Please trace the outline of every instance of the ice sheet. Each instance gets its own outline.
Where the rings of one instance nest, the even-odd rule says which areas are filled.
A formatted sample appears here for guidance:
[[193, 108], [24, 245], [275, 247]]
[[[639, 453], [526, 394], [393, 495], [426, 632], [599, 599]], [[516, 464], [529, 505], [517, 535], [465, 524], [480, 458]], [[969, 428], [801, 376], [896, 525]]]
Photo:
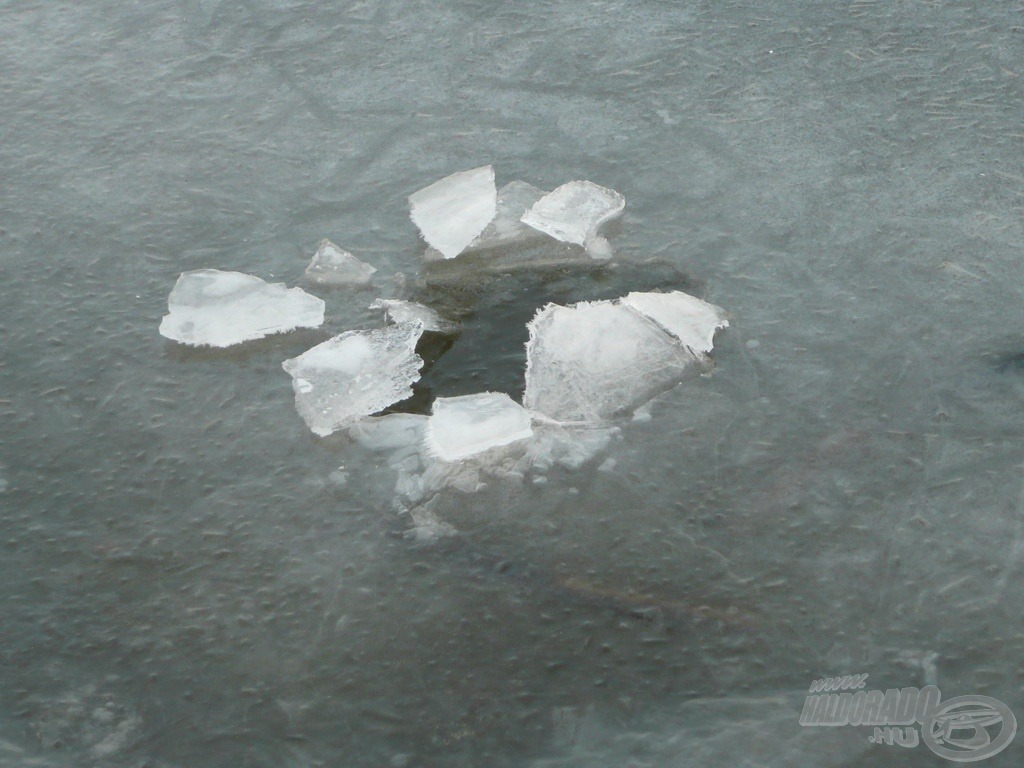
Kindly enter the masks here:
[[[598, 230], [603, 223], [620, 215], [624, 208], [625, 198], [617, 192], [588, 181], [574, 181], [564, 184], [542, 198], [527, 211], [521, 219], [524, 223], [559, 240], [585, 246], [591, 240], [596, 238]], [[598, 240], [595, 244], [595, 253], [600, 257], [607, 254], [607, 242]]]
[[161, 336], [192, 346], [224, 347], [299, 328], [317, 328], [324, 322], [324, 301], [297, 288], [288, 289], [281, 283], [269, 284], [257, 277], [237, 272], [207, 269], [181, 273], [168, 298], [169, 313], [163, 317], [159, 329]]
[[373, 274], [378, 270], [374, 267], [361, 261], [350, 253], [340, 248], [325, 238], [319, 244], [316, 252], [305, 273], [310, 280], [318, 284], [338, 287], [349, 286], [363, 286], [369, 283]]
[[595, 423], [629, 413], [656, 395], [678, 383], [688, 369], [698, 362], [697, 356], [653, 323], [632, 310], [613, 301], [582, 302], [570, 307], [550, 304], [540, 310], [528, 326], [526, 385], [524, 407], [559, 422]]
[[282, 367], [292, 376], [297, 410], [313, 432], [322, 437], [411, 396], [413, 383], [418, 381], [423, 360], [415, 353], [416, 344], [422, 333], [422, 326], [415, 324], [364, 331], [348, 331], [312, 348], [298, 357], [284, 361]]
[[409, 196], [412, 220], [420, 230], [428, 244], [436, 248], [447, 260], [456, 257], [479, 236], [496, 215], [497, 193], [494, 181], [494, 171], [492, 165], [453, 174]]
[[680, 291], [674, 291], [669, 293], [643, 292], [633, 292], [622, 298], [621, 303], [653, 321], [670, 333], [695, 352], [706, 353], [712, 350], [715, 331], [728, 326], [728, 315], [723, 309]]
[[480, 393], [466, 396], [436, 399], [427, 425], [426, 444], [432, 454], [445, 461], [456, 461], [495, 447], [502, 446], [531, 437], [533, 433], [530, 416], [525, 409], [504, 393]]
[[415, 302], [395, 299], [377, 299], [370, 305], [368, 309], [383, 309], [390, 320], [397, 324], [421, 324], [424, 330], [449, 333], [458, 329], [458, 324], [443, 318], [435, 311], [429, 307]]

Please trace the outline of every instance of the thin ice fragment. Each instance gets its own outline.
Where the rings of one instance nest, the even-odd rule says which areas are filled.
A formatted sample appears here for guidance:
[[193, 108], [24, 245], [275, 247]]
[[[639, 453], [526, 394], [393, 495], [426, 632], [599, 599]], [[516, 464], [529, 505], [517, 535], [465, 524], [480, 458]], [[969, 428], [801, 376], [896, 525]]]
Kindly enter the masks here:
[[327, 239], [323, 239], [305, 272], [306, 276], [312, 281], [318, 284], [332, 286], [363, 286], [369, 283], [373, 274], [377, 271], [376, 268], [359, 260], [350, 253], [340, 248]]
[[495, 447], [506, 445], [532, 436], [533, 432], [528, 412], [504, 393], [482, 393], [466, 396], [436, 399], [427, 426], [426, 440], [428, 448], [432, 454], [445, 461], [456, 461]]
[[325, 305], [322, 300], [297, 288], [288, 289], [281, 283], [269, 284], [257, 277], [238, 272], [205, 269], [181, 273], [168, 298], [169, 313], [163, 317], [159, 331], [165, 337], [192, 346], [225, 347], [300, 328], [317, 328], [324, 322]]
[[528, 326], [526, 385], [524, 407], [561, 423], [597, 423], [632, 411], [658, 394], [674, 386], [700, 358], [657, 326], [634, 311], [613, 301], [582, 302], [569, 307], [550, 304], [540, 310]]
[[695, 352], [706, 353], [712, 351], [715, 332], [729, 325], [727, 313], [721, 308], [679, 291], [667, 293], [644, 292], [633, 292], [622, 298], [621, 303], [651, 320], [678, 339]]
[[[600, 186], [589, 181], [573, 181], [564, 184], [542, 198], [521, 218], [524, 223], [559, 240], [584, 246], [597, 237], [597, 233], [602, 224], [620, 215], [625, 205], [625, 198], [616, 191]], [[603, 257], [607, 252], [606, 243], [598, 242], [595, 251]]]
[[297, 357], [286, 361], [281, 365], [292, 377], [297, 411], [316, 435], [327, 436], [412, 395], [412, 386], [419, 378], [423, 361], [415, 352], [416, 344], [422, 333], [422, 326], [415, 324], [365, 331], [348, 331], [316, 346]]
[[410, 196], [411, 218], [420, 230], [428, 244], [436, 248], [447, 260], [456, 257], [486, 228], [496, 215], [497, 195], [493, 166], [486, 166], [453, 174], [432, 184]]
[[443, 318], [435, 311], [429, 307], [415, 302], [393, 299], [382, 299], [378, 298], [370, 305], [368, 309], [383, 309], [390, 320], [397, 324], [421, 324], [425, 331], [434, 331], [444, 333], [449, 333], [458, 329], [458, 324]]

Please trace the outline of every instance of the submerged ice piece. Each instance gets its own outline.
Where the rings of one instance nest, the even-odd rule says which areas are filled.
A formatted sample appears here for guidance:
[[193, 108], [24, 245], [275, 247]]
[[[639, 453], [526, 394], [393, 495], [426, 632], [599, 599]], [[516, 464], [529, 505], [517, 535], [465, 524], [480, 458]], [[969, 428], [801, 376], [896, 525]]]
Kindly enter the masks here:
[[292, 377], [297, 411], [316, 435], [325, 436], [412, 395], [412, 384], [418, 381], [423, 360], [415, 353], [416, 344], [422, 333], [422, 325], [414, 324], [364, 331], [348, 331], [316, 346], [297, 357], [286, 361], [281, 365]]
[[401, 325], [420, 323], [425, 331], [434, 331], [444, 333], [449, 333], [458, 329], [458, 324], [443, 318], [435, 311], [429, 307], [415, 302], [393, 299], [386, 299], [378, 298], [370, 305], [368, 309], [383, 309], [392, 322]]
[[524, 407], [558, 422], [594, 423], [630, 413], [637, 407], [678, 383], [687, 370], [700, 361], [697, 355], [649, 320], [627, 307], [613, 301], [582, 302], [569, 307], [551, 304], [540, 310], [528, 326], [526, 384]]
[[410, 195], [411, 218], [420, 230], [425, 240], [447, 259], [455, 258], [483, 231], [495, 216], [497, 196], [492, 165], [453, 174]]
[[348, 252], [343, 250], [327, 239], [322, 239], [316, 252], [305, 273], [310, 280], [321, 285], [338, 286], [363, 286], [368, 284], [372, 276], [377, 270], [372, 266], [361, 261]]
[[434, 402], [431, 416], [427, 423], [426, 442], [429, 451], [435, 456], [446, 461], [456, 461], [495, 447], [506, 445], [532, 436], [531, 418], [526, 410], [504, 393], [484, 393], [450, 398], [437, 398]]
[[621, 214], [625, 205], [625, 198], [616, 191], [600, 186], [589, 181], [572, 181], [560, 186], [536, 202], [521, 218], [524, 223], [559, 240], [584, 246], [596, 258], [607, 258], [610, 254], [608, 243], [597, 235], [600, 226]]
[[325, 305], [322, 300], [297, 288], [288, 289], [281, 283], [269, 284], [257, 277], [237, 272], [205, 269], [181, 273], [168, 298], [169, 314], [163, 317], [159, 330], [160, 334], [170, 339], [193, 346], [225, 347], [298, 328], [317, 328], [324, 322]]
[[649, 319], [674, 336], [696, 353], [709, 353], [712, 349], [715, 332], [729, 325], [727, 313], [721, 308], [679, 291], [667, 293], [647, 292], [633, 292], [620, 299], [621, 303]]

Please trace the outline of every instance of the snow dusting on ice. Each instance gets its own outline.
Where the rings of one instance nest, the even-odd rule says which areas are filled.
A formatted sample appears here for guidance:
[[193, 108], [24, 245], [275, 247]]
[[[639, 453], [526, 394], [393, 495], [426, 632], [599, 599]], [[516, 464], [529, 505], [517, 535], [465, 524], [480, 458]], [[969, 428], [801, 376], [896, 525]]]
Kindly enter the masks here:
[[445, 461], [456, 461], [492, 448], [509, 444], [533, 436], [531, 421], [528, 412], [504, 393], [483, 393], [458, 397], [438, 398], [434, 401], [432, 413], [427, 425], [426, 439], [428, 448], [432, 454]]
[[419, 378], [423, 361], [415, 352], [416, 344], [422, 333], [422, 326], [415, 324], [364, 331], [348, 331], [316, 346], [299, 356], [285, 361], [282, 366], [292, 377], [297, 411], [316, 435], [325, 436], [412, 395], [412, 386]]
[[350, 253], [340, 248], [329, 240], [325, 239], [319, 243], [318, 248], [305, 273], [310, 280], [318, 284], [337, 287], [348, 286], [365, 286], [370, 282], [372, 275], [376, 272], [376, 268], [359, 260]]
[[164, 337], [192, 346], [224, 347], [299, 328], [317, 328], [324, 322], [325, 303], [321, 300], [297, 288], [288, 289], [281, 283], [269, 284], [257, 277], [241, 273], [214, 269], [204, 269], [181, 273], [168, 298], [169, 314], [163, 317], [159, 330]]
[[480, 235], [495, 216], [497, 209], [497, 194], [493, 166], [485, 166], [453, 174], [438, 181], [410, 196], [411, 218], [420, 230], [425, 240], [447, 259], [455, 258]]

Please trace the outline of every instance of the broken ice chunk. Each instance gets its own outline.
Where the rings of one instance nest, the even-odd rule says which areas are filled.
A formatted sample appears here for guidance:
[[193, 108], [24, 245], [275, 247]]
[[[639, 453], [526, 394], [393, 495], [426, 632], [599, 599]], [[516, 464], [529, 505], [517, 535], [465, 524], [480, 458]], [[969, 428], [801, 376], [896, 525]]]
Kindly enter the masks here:
[[443, 318], [435, 311], [429, 307], [415, 302], [393, 299], [377, 299], [370, 305], [368, 309], [383, 309], [390, 320], [397, 324], [411, 324], [420, 323], [425, 331], [434, 331], [444, 333], [449, 333], [457, 330], [458, 324]]
[[[526, 224], [559, 240], [585, 246], [597, 237], [598, 228], [604, 223], [622, 213], [625, 203], [624, 197], [616, 191], [600, 186], [589, 181], [574, 181], [564, 184], [542, 198], [528, 210], [521, 220]], [[607, 241], [595, 240], [595, 258], [607, 258], [609, 249]]]
[[637, 407], [678, 383], [686, 371], [700, 360], [697, 356], [654, 324], [632, 310], [613, 301], [582, 302], [569, 307], [550, 304], [540, 310], [528, 326], [526, 385], [524, 407], [558, 422], [596, 423], [620, 415], [629, 414]]
[[423, 361], [415, 352], [416, 344], [422, 333], [422, 325], [413, 324], [366, 331], [348, 331], [316, 346], [297, 357], [286, 361], [281, 365], [292, 377], [297, 411], [316, 435], [325, 436], [412, 395], [412, 384], [418, 380]]
[[453, 174], [409, 196], [411, 208], [411, 218], [420, 230], [428, 244], [435, 248], [447, 259], [453, 258], [463, 251], [487, 226], [495, 216], [497, 193], [494, 182], [494, 171], [491, 165]]
[[456, 461], [492, 448], [509, 444], [532, 436], [531, 419], [526, 410], [504, 393], [484, 393], [473, 395], [436, 399], [427, 426], [426, 440], [428, 448], [434, 455], [446, 461]]
[[322, 300], [297, 288], [288, 289], [281, 283], [269, 284], [257, 277], [243, 273], [213, 269], [204, 269], [181, 273], [168, 298], [169, 314], [163, 317], [158, 331], [165, 337], [192, 346], [224, 347], [299, 328], [317, 328], [324, 322], [325, 305]]
[[[545, 195], [544, 191], [524, 181], [514, 180], [502, 187], [497, 193], [496, 214], [493, 219], [479, 235], [463, 251], [465, 255], [517, 245], [524, 245], [547, 239], [547, 235], [523, 223], [522, 218], [526, 211]], [[429, 262], [440, 261], [445, 258], [436, 248], [428, 247], [424, 254], [424, 259]]]
[[359, 260], [350, 253], [340, 248], [327, 239], [322, 239], [315, 254], [305, 273], [310, 280], [321, 285], [338, 286], [362, 286], [368, 284], [376, 268]]
[[721, 308], [679, 291], [667, 293], [644, 292], [633, 292], [622, 298], [621, 303], [651, 320], [670, 333], [695, 352], [706, 353], [712, 351], [715, 332], [729, 325], [727, 313]]

